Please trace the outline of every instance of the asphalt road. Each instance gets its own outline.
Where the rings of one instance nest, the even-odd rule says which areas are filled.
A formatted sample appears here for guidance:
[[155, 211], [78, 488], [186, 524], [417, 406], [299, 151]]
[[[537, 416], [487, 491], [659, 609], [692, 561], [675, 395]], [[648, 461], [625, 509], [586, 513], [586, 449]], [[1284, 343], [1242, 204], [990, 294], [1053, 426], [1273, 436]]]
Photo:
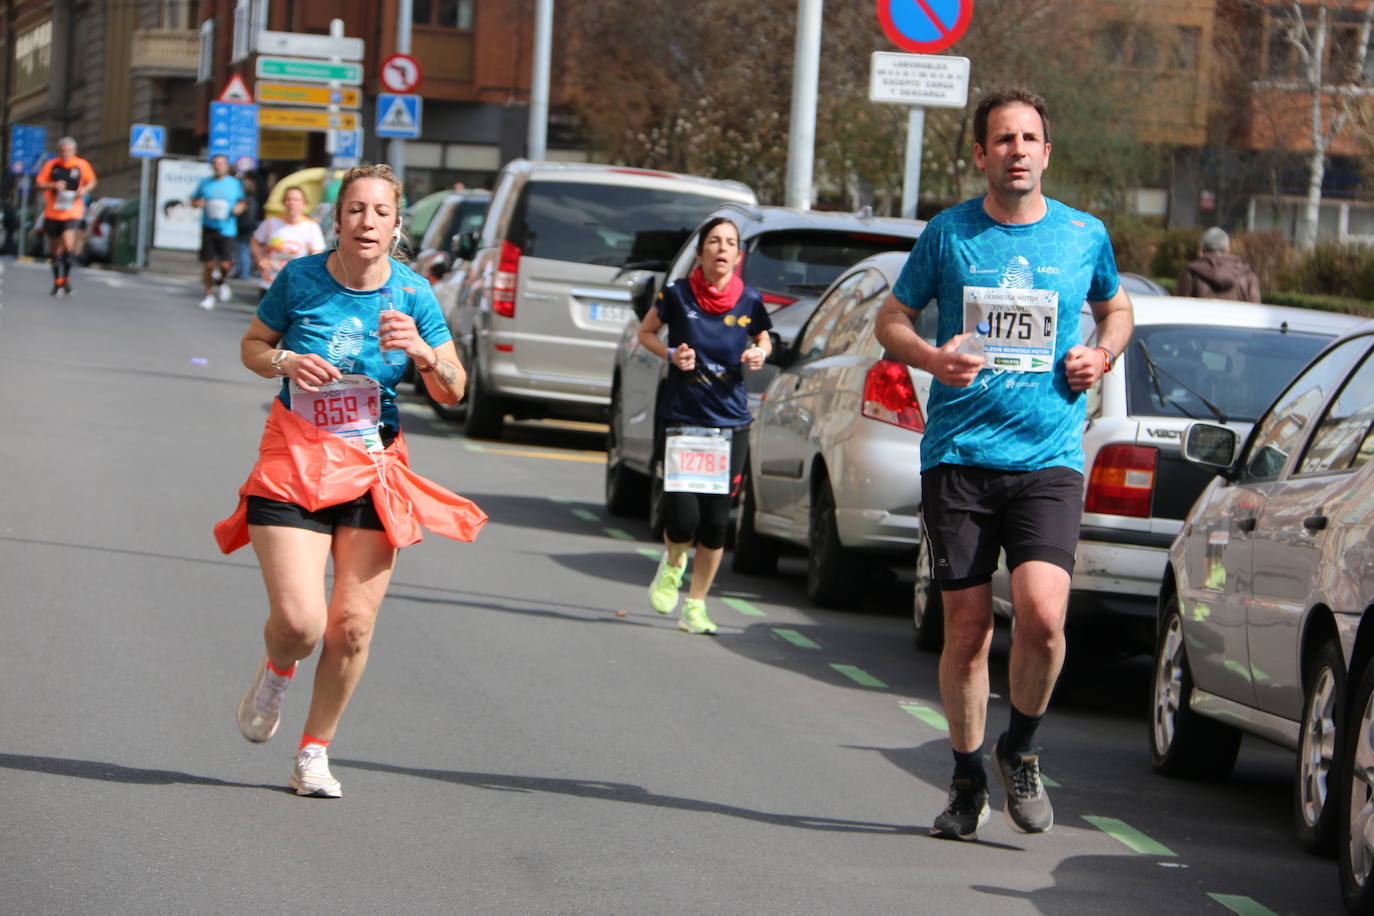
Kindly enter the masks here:
[[[711, 607], [719, 637], [688, 636], [648, 609], [645, 588], [655, 565], [646, 525], [608, 518], [601, 503], [600, 435], [584, 428], [523, 423], [503, 442], [469, 442], [407, 395], [404, 417], [416, 469], [480, 503], [493, 518], [475, 545], [432, 537], [402, 553], [365, 676], [330, 753], [342, 800], [299, 799], [284, 788], [306, 706], [311, 662], [287, 699], [282, 733], [261, 747], [240, 738], [232, 713], [259, 656], [265, 596], [251, 551], [219, 555], [209, 529], [234, 508], [274, 386], [241, 368], [236, 349], [252, 310], [241, 302], [204, 313], [188, 280], [78, 270], [73, 297], [50, 300], [45, 266], [5, 261], [0, 276], [0, 467], [0, 914], [511, 913], [1317, 914], [1339, 911], [1335, 864], [1298, 851], [1290, 824], [1291, 754], [1247, 739], [1235, 776], [1216, 785], [1170, 782], [1151, 773], [1145, 737], [1146, 661], [1093, 664], [1080, 653], [1040, 734], [1058, 822], [1047, 836], [1014, 834], [997, 812], [977, 844], [930, 840], [927, 827], [943, 805], [951, 764], [940, 717], [934, 658], [913, 653], [902, 582], [858, 584], [854, 609], [822, 613], [805, 602], [802, 557], [788, 559], [776, 580], [721, 575]], [[1004, 685], [1005, 633], [995, 648], [994, 689]], [[1006, 701], [997, 700], [990, 723], [1003, 727]]]

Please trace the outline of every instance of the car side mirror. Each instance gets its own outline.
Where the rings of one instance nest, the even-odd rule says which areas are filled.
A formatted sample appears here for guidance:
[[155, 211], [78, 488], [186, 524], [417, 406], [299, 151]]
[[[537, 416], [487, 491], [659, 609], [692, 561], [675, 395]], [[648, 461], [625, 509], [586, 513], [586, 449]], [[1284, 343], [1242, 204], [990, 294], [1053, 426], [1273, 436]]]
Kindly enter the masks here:
[[1183, 455], [1186, 460], [1221, 473], [1228, 471], [1235, 463], [1239, 441], [1236, 432], [1228, 427], [1206, 423], [1193, 423], [1186, 429], [1183, 445]]
[[479, 235], [475, 229], [460, 234], [454, 238], [452, 246], [454, 258], [458, 260], [472, 260], [477, 250]]
[[642, 321], [652, 306], [653, 300], [657, 292], [654, 274], [650, 273], [639, 276], [631, 285], [631, 302], [636, 317]]
[[790, 346], [783, 341], [781, 337], [776, 331], [770, 330], [768, 333], [772, 343], [771, 351], [765, 362], [784, 369], [791, 364], [794, 358], [794, 352]]
[[437, 280], [443, 277], [448, 271], [449, 265], [447, 256], [442, 254], [433, 258], [428, 267], [428, 272], [430, 280]]

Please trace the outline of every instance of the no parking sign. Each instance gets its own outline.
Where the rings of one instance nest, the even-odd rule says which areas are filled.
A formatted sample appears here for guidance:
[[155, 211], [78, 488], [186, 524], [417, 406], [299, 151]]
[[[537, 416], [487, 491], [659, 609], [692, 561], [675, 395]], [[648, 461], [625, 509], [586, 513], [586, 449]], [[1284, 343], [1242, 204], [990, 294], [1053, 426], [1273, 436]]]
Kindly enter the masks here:
[[876, 5], [879, 22], [885, 34], [894, 44], [912, 53], [933, 54], [948, 48], [957, 42], [965, 33], [971, 21], [974, 0], [877, 0]]

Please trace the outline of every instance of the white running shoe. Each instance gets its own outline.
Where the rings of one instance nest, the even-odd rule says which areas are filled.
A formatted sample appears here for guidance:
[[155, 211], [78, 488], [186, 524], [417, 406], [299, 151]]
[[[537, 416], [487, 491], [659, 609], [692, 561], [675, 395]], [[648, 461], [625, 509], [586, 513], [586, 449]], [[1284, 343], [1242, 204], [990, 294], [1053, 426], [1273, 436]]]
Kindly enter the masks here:
[[280, 712], [285, 692], [292, 678], [274, 673], [267, 667], [267, 656], [264, 655], [250, 687], [240, 700], [237, 710], [237, 722], [241, 732], [246, 739], [256, 743], [265, 742], [275, 734], [280, 722]]
[[218, 297], [221, 302], [229, 302], [232, 296], [232, 290], [227, 282], [222, 282], [218, 288]]
[[308, 743], [298, 751], [290, 783], [291, 788], [300, 796], [327, 798], [341, 798], [341, 784], [332, 775], [329, 769], [326, 747], [318, 744]]
[[207, 294], [199, 303], [199, 305], [202, 309], [211, 310], [215, 308], [216, 300], [214, 294]]

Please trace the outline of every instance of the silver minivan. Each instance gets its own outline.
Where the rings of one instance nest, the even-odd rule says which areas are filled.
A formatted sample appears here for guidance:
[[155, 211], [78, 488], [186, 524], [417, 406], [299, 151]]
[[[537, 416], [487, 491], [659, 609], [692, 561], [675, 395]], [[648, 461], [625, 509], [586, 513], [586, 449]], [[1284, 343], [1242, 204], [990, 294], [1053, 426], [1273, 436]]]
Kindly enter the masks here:
[[651, 170], [582, 163], [539, 162], [520, 159], [508, 163], [500, 174], [469, 270], [472, 288], [446, 317], [469, 375], [465, 431], [477, 437], [499, 437], [507, 414], [522, 418], [560, 417], [604, 420], [609, 403], [614, 349], [622, 327], [633, 315], [628, 284], [640, 267], [665, 264], [702, 219], [723, 201], [755, 202], [755, 194], [743, 184]]

